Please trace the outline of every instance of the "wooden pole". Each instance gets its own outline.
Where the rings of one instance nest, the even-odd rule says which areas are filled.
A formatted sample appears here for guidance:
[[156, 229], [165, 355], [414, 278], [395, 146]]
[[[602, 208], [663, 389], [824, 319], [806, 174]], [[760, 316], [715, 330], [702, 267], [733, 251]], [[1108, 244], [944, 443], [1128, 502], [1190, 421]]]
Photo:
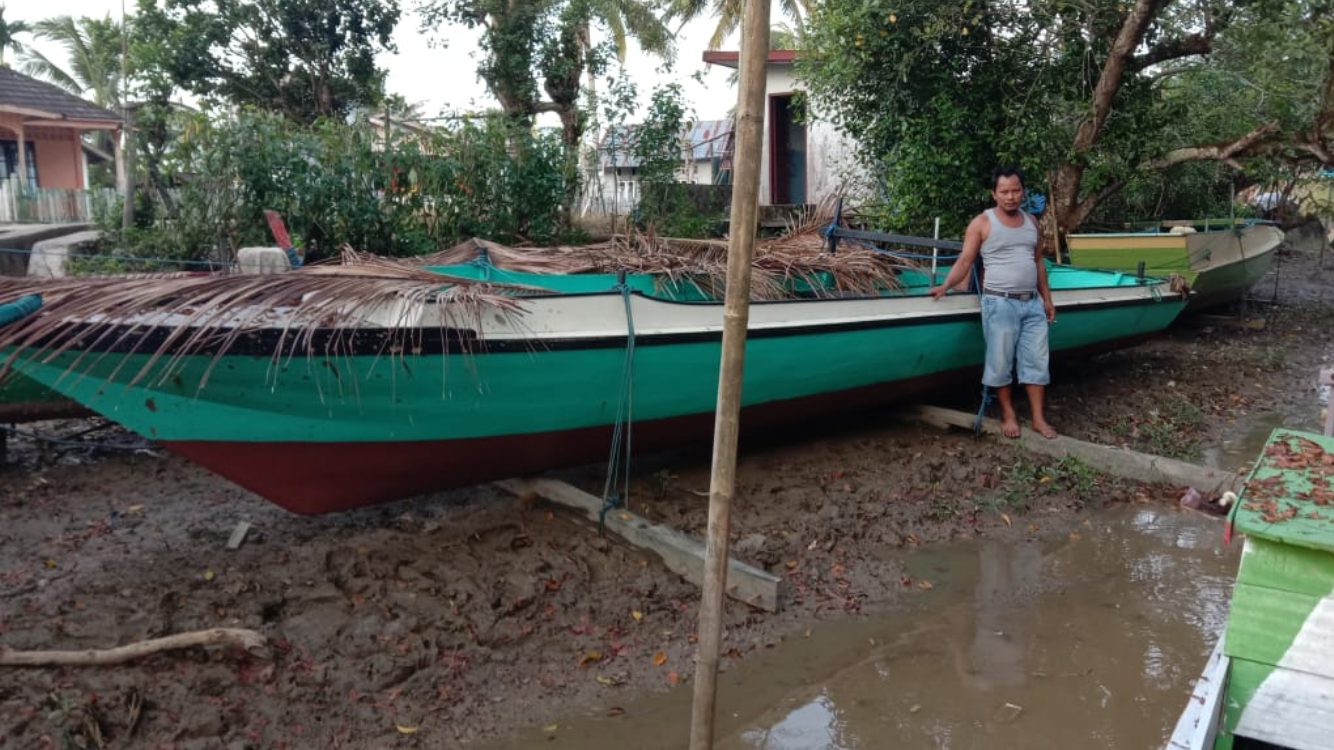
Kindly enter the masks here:
[[722, 352], [715, 423], [703, 590], [701, 598], [691, 725], [690, 750], [710, 750], [713, 746], [717, 677], [722, 627], [723, 601], [726, 584], [731, 501], [734, 492], [740, 406], [750, 290], [752, 255], [756, 232], [769, 34], [769, 0], [747, 0], [743, 19], [737, 113], [735, 166], [731, 208]]
[[30, 188], [36, 188], [35, 184], [29, 186], [28, 171], [28, 164], [26, 142], [26, 131], [24, 122], [20, 120], [17, 130], [18, 134], [18, 142], [17, 153], [20, 196]]
[[126, 16], [124, 0], [121, 1], [122, 20], [122, 50], [119, 92], [122, 114], [121, 153], [122, 159], [117, 171], [124, 169], [119, 175], [124, 179], [121, 186], [123, 198], [121, 238], [122, 244], [127, 243], [128, 233], [134, 222], [134, 175], [133, 115], [129, 103], [128, 80], [129, 65], [128, 58], [128, 20]]

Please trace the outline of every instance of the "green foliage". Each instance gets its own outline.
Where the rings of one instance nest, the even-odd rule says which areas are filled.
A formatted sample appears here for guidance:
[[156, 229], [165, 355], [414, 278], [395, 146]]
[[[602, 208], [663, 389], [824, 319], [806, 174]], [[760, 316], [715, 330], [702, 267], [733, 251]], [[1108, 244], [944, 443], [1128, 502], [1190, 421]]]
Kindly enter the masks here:
[[120, 89], [123, 38], [121, 24], [108, 16], [101, 19], [63, 15], [42, 20], [33, 25], [33, 36], [54, 42], [63, 48], [69, 59], [65, 65], [58, 64], [48, 58], [35, 48], [26, 49], [20, 56], [22, 72], [30, 76], [49, 81], [78, 95], [88, 96], [97, 105], [107, 107], [119, 107], [121, 102]]
[[[937, 215], [946, 234], [959, 235], [972, 215], [989, 201], [983, 179], [997, 163], [1018, 163], [1029, 174], [1029, 187], [1051, 195], [1057, 188], [1051, 177], [1067, 166], [1074, 176], [1069, 203], [1092, 207], [1110, 195], [1125, 192], [1096, 219], [1155, 218], [1225, 209], [1230, 170], [1213, 163], [1180, 165], [1178, 149], [1233, 141], [1262, 126], [1270, 127], [1264, 141], [1235, 156], [1249, 165], [1283, 159], [1313, 158], [1292, 145], [1307, 136], [1326, 97], [1321, 95], [1334, 47], [1334, 19], [1308, 0], [1261, 0], [1245, 3], [1158, 4], [1110, 99], [1108, 118], [1077, 143], [1080, 126], [1088, 126], [1105, 60], [1126, 17], [1126, 5], [1118, 0], [1073, 4], [1059, 0], [825, 0], [805, 27], [808, 53], [799, 62], [799, 74], [808, 81], [816, 114], [835, 123], [862, 145], [874, 185], [874, 215], [882, 223], [906, 231], [925, 233]], [[1186, 42], [1203, 37], [1215, 54], [1203, 57]], [[1219, 158], [1202, 152], [1186, 157], [1193, 160]]]
[[23, 52], [26, 47], [17, 39], [18, 35], [32, 31], [31, 26], [27, 22], [6, 20], [4, 16], [6, 9], [4, 5], [0, 5], [0, 66], [6, 66], [5, 57], [6, 51]]
[[641, 194], [638, 210], [643, 223], [669, 234], [665, 226], [675, 214], [682, 212], [687, 200], [676, 175], [682, 164], [682, 134], [687, 124], [687, 117], [680, 84], [669, 84], [653, 91], [645, 121], [634, 129], [631, 153], [638, 166]]
[[[591, 31], [595, 26], [606, 30], [618, 59], [624, 61], [629, 37], [637, 40], [644, 51], [666, 56], [672, 48], [672, 35], [656, 11], [656, 2], [641, 0], [424, 0], [420, 6], [423, 31], [434, 31], [446, 23], [482, 30], [478, 74], [509, 116], [528, 123], [544, 105], [541, 94], [544, 90], [563, 120], [569, 120], [567, 131], [573, 128], [583, 72], [597, 74], [604, 72], [608, 59], [607, 51], [591, 43]], [[567, 132], [567, 142], [576, 143], [577, 139]]]
[[640, 199], [637, 211], [638, 223], [661, 235], [673, 237], [704, 237], [713, 234], [722, 217], [702, 211], [690, 195], [690, 186], [681, 181], [680, 174], [687, 145], [684, 135], [692, 123], [684, 102], [681, 85], [673, 83], [655, 89], [651, 97], [645, 120], [632, 130], [630, 151], [637, 165], [640, 187]]
[[309, 124], [321, 116], [341, 116], [358, 107], [375, 106], [382, 95], [384, 73], [374, 64], [378, 50], [394, 50], [391, 35], [400, 15], [398, 0], [140, 0], [137, 19], [147, 39], [160, 48], [159, 61], [175, 85], [200, 97], [279, 111], [293, 120]]
[[433, 250], [474, 235], [505, 241], [551, 242], [568, 236], [559, 206], [566, 189], [563, 146], [555, 135], [511, 131], [501, 119], [465, 120], [422, 140], [398, 139], [385, 148], [384, 139], [367, 127], [324, 120], [305, 127], [271, 113], [248, 111], [228, 118], [192, 113], [172, 113], [172, 128], [180, 133], [161, 160], [164, 189], [151, 191], [151, 210], [136, 213], [152, 217], [147, 226], [135, 229], [121, 250], [127, 254], [227, 260], [239, 246], [272, 243], [262, 213], [267, 208], [281, 212], [295, 241], [306, 249], [309, 258], [328, 257], [345, 243], [361, 250], [393, 255], [408, 255]]
[[1000, 498], [1005, 506], [1018, 509], [1026, 509], [1033, 498], [1041, 496], [1067, 495], [1082, 503], [1095, 499], [1102, 488], [1103, 479], [1095, 470], [1076, 458], [1067, 456], [1055, 462], [1036, 460], [1022, 453], [1011, 466], [1006, 468], [999, 488]]
[[1201, 440], [1200, 430], [1205, 416], [1203, 410], [1180, 395], [1173, 394], [1145, 414], [1132, 429], [1138, 436], [1138, 442], [1144, 450], [1152, 454], [1187, 460], [1193, 459], [1198, 451]]

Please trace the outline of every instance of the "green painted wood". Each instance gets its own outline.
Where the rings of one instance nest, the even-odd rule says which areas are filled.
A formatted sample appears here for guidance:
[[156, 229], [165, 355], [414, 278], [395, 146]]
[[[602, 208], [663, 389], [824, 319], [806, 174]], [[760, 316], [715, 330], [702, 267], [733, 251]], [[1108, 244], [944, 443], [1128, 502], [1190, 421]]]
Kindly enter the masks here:
[[[1327, 596], [1314, 596], [1241, 583], [1235, 587], [1227, 630], [1225, 652], [1228, 656], [1276, 666], [1285, 661], [1300, 669], [1334, 678], [1334, 653], [1324, 654], [1321, 649], [1310, 650], [1298, 643], [1297, 635], [1308, 626], [1308, 621]], [[1303, 653], [1293, 652], [1301, 645]]]
[[15, 374], [0, 382], [0, 404], [53, 404], [66, 402], [65, 397], [48, 387], [26, 376]]
[[1179, 247], [1147, 248], [1079, 248], [1072, 241], [1069, 253], [1071, 264], [1087, 268], [1110, 269], [1134, 272], [1140, 262], [1144, 262], [1147, 275], [1163, 277], [1175, 273], [1181, 274], [1193, 281], [1194, 273], [1186, 249]]
[[1324, 551], [1275, 542], [1259, 537], [1249, 537], [1247, 542], [1244, 556], [1237, 575], [1237, 583], [1322, 598], [1334, 590], [1334, 556]]
[[1244, 493], [1234, 517], [1235, 528], [1248, 536], [1322, 551], [1328, 553], [1334, 552], [1334, 505], [1322, 505], [1302, 495], [1311, 491], [1314, 485], [1312, 480], [1318, 478], [1334, 484], [1334, 464], [1316, 468], [1286, 468], [1277, 465], [1270, 453], [1280, 442], [1296, 447], [1307, 441], [1334, 455], [1334, 437], [1279, 428], [1273, 431], [1248, 482], [1248, 487], [1258, 488], [1271, 481], [1275, 483], [1267, 491], [1278, 510], [1296, 509], [1293, 517], [1275, 521], [1265, 519], [1272, 516], [1270, 509], [1262, 506], [1256, 488]]

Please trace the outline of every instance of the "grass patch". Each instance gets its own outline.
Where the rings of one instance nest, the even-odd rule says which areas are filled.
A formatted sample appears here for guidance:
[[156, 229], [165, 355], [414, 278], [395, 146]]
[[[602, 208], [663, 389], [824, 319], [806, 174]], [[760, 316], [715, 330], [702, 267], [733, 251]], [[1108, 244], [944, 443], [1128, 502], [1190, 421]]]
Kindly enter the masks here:
[[1197, 452], [1200, 440], [1199, 429], [1205, 420], [1205, 411], [1180, 395], [1173, 395], [1135, 424], [1131, 435], [1138, 434], [1138, 441], [1144, 450], [1150, 453], [1180, 459], [1192, 459]]
[[1027, 510], [1034, 499], [1053, 496], [1069, 496], [1082, 503], [1092, 500], [1100, 493], [1103, 483], [1101, 475], [1092, 468], [1078, 459], [1068, 456], [1055, 462], [1041, 461], [1026, 455], [1022, 455], [1004, 471], [997, 495], [998, 505], [1009, 509]]

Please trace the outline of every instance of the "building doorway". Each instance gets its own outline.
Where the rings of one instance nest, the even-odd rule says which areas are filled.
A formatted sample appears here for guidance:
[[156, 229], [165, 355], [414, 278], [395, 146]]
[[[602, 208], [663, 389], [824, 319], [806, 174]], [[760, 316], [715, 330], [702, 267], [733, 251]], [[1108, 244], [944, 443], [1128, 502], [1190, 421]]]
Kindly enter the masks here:
[[806, 157], [807, 147], [806, 128], [800, 102], [791, 94], [769, 96], [770, 148], [770, 173], [771, 203], [775, 205], [806, 204]]

